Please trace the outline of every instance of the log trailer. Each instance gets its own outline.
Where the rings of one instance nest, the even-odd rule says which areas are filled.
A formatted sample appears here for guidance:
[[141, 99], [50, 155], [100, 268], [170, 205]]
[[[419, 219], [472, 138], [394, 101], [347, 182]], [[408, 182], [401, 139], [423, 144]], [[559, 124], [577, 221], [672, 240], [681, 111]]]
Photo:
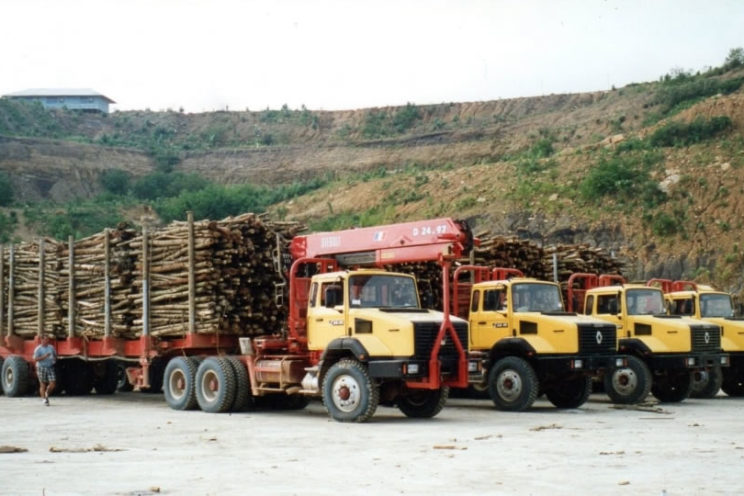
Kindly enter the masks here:
[[[726, 368], [729, 364], [729, 356], [721, 351], [721, 329], [718, 325], [684, 317], [666, 315], [664, 308], [664, 298], [661, 289], [639, 284], [615, 284], [600, 287], [598, 275], [585, 273], [575, 279], [590, 279], [579, 285], [587, 289], [584, 296], [584, 313], [618, 325], [618, 350], [628, 356], [628, 368], [604, 381], [608, 395], [621, 394], [629, 382], [638, 381], [650, 372], [652, 378], [651, 393], [662, 402], [680, 402], [690, 396], [694, 373], [721, 366]], [[569, 298], [571, 298], [572, 285], [568, 284]]]
[[[290, 241], [291, 263], [286, 279], [289, 313], [287, 324], [282, 333], [249, 337], [196, 333], [193, 315], [180, 338], [155, 338], [147, 332], [148, 273], [147, 262], [142, 267], [142, 286], [144, 331], [138, 339], [121, 339], [108, 334], [97, 340], [74, 335], [72, 328], [66, 338], [52, 340], [70, 379], [67, 391], [113, 393], [117, 382], [117, 362], [128, 361], [127, 378], [140, 389], [164, 393], [167, 404], [174, 409], [200, 408], [208, 412], [238, 411], [256, 399], [268, 398], [287, 408], [303, 408], [310, 397], [321, 397], [331, 417], [339, 421], [364, 422], [374, 414], [378, 404], [397, 406], [408, 417], [431, 417], [439, 413], [446, 401], [449, 387], [467, 387], [466, 321], [449, 315], [448, 304], [443, 312], [422, 309], [414, 276], [383, 271], [380, 267], [388, 264], [439, 260], [443, 273], [444, 295], [448, 294], [450, 263], [469, 250], [474, 240], [466, 224], [446, 218], [426, 221], [297, 236]], [[34, 380], [32, 352], [40, 340], [43, 326], [33, 339], [16, 336], [10, 317], [7, 327], [0, 321], [0, 357], [2, 364], [2, 388], [7, 396], [24, 395]], [[189, 254], [193, 253], [193, 227], [189, 239]], [[0, 267], [0, 288], [5, 276]], [[4, 306], [0, 290], [0, 314]], [[12, 317], [12, 297], [8, 313]], [[12, 289], [12, 261], [10, 275]]]
[[[565, 312], [559, 284], [525, 277], [517, 269], [491, 268], [480, 266], [461, 266], [454, 271], [452, 313], [470, 320], [470, 382], [476, 390], [487, 391], [498, 410], [521, 411], [529, 408], [542, 392], [557, 408], [576, 408], [585, 403], [591, 393], [592, 377], [626, 366], [625, 356], [618, 354], [616, 343], [616, 325], [600, 320]], [[641, 388], [623, 402], [641, 401], [649, 392]]]
[[734, 397], [744, 396], [744, 317], [735, 316], [733, 301], [731, 295], [725, 292], [716, 290], [710, 286], [687, 281], [674, 281], [666, 279], [652, 279], [646, 284], [660, 287], [664, 293], [670, 315], [685, 316], [709, 322], [720, 326], [722, 330], [721, 347], [730, 357], [730, 366], [725, 369], [717, 366], [696, 372], [693, 379], [692, 397], [709, 398], [714, 397], [720, 388], [728, 395]]

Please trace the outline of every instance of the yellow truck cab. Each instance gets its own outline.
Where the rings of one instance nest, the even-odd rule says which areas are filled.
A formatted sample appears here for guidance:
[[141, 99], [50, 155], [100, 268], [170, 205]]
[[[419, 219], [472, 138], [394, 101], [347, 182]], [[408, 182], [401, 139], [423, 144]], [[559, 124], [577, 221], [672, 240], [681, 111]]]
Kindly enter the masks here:
[[545, 393], [549, 401], [559, 408], [576, 408], [587, 400], [591, 392], [591, 376], [624, 364], [624, 358], [616, 352], [616, 324], [564, 311], [559, 284], [534, 279], [518, 277], [510, 279], [479, 282], [472, 285], [469, 313], [470, 333], [471, 382], [488, 391], [496, 407], [503, 410], [520, 411], [529, 408], [541, 392]]
[[[313, 275], [309, 290], [306, 320], [309, 352], [317, 357], [319, 365], [310, 376], [306, 389], [322, 388], [324, 402], [334, 417], [371, 417], [379, 403], [398, 406], [408, 417], [432, 417], [441, 410], [448, 396], [448, 387], [429, 389], [420, 386], [430, 375], [432, 348], [439, 344], [436, 375], [445, 379], [457, 375], [459, 353], [448, 334], [440, 343], [435, 343], [443, 320], [443, 313], [421, 308], [415, 277], [376, 269], [358, 269]], [[451, 322], [463, 347], [468, 340], [468, 322], [451, 316]]]
[[720, 388], [730, 396], [738, 397], [744, 395], [744, 318], [734, 316], [734, 308], [731, 296], [727, 293], [716, 290], [709, 286], [695, 285], [695, 289], [669, 292], [665, 294], [668, 308], [671, 315], [685, 316], [705, 321], [720, 326], [722, 330], [721, 345], [724, 352], [730, 355], [730, 366], [722, 369], [718, 366], [707, 369], [696, 375], [696, 379], [693, 383], [693, 396], [707, 398], [715, 396]]
[[587, 289], [585, 296], [585, 313], [618, 325], [618, 350], [630, 356], [628, 366], [634, 374], [645, 367], [652, 372], [651, 392], [662, 402], [679, 402], [690, 396], [693, 372], [712, 367], [728, 365], [728, 356], [721, 352], [721, 328], [717, 325], [683, 317], [665, 315], [663, 292], [659, 289], [638, 284], [624, 284]]

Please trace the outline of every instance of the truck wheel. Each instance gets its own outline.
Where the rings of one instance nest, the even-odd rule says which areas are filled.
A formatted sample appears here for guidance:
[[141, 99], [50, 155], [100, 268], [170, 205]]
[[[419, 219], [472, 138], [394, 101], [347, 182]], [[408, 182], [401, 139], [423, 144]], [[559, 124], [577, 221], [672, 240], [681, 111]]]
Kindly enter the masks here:
[[125, 363], [116, 361], [117, 373], [117, 391], [124, 392], [133, 391], [133, 385], [129, 381], [126, 371], [127, 367]]
[[737, 366], [732, 368], [728, 368], [723, 371], [723, 379], [721, 388], [729, 397], [739, 397], [744, 396], [744, 378], [742, 375], [741, 371]]
[[166, 402], [173, 410], [185, 410], [194, 409], [197, 405], [195, 389], [195, 381], [198, 364], [196, 360], [190, 357], [175, 357], [170, 360], [165, 368], [164, 377], [163, 391]]
[[236, 376], [230, 363], [226, 358], [208, 357], [200, 364], [196, 373], [196, 380], [195, 384], [197, 401], [199, 406], [203, 411], [211, 413], [219, 413], [228, 411], [234, 402], [236, 391]]
[[637, 357], [631, 355], [627, 357], [627, 367], [615, 368], [608, 371], [604, 376], [604, 388], [607, 394], [614, 404], [632, 404], [644, 401], [650, 392], [652, 380], [651, 372], [643, 361]]
[[334, 420], [342, 422], [364, 422], [374, 415], [379, 403], [379, 387], [372, 381], [363, 365], [354, 360], [343, 359], [330, 367], [323, 380], [322, 393], [323, 402], [329, 414]]
[[437, 415], [443, 408], [449, 396], [449, 387], [442, 387], [434, 390], [417, 390], [407, 395], [399, 397], [397, 401], [398, 408], [408, 417], [417, 418], [431, 418]]
[[76, 396], [89, 395], [93, 388], [93, 373], [88, 363], [82, 359], [76, 358], [60, 360], [58, 366], [62, 387], [67, 395]]
[[496, 407], [501, 410], [510, 411], [522, 411], [531, 407], [537, 397], [539, 385], [536, 373], [529, 363], [518, 357], [506, 357], [497, 361], [490, 370], [488, 375], [489, 393]]
[[2, 389], [8, 397], [18, 397], [23, 396], [28, 393], [30, 382], [29, 365], [22, 357], [15, 355], [11, 355], [6, 358], [2, 365], [1, 371], [2, 375]]
[[235, 357], [227, 357], [227, 359], [233, 369], [236, 379], [236, 392], [234, 401], [230, 408], [230, 411], [236, 412], [244, 410], [253, 404], [253, 399], [252, 395], [249, 375], [245, 365], [242, 361]]
[[715, 397], [721, 388], [723, 380], [723, 375], [720, 367], [713, 367], [711, 368], [693, 372], [691, 390], [690, 396], [694, 398], [702, 398], [707, 399]]
[[98, 395], [109, 395], [116, 392], [118, 384], [118, 368], [116, 362], [113, 360], [105, 360], [105, 361], [92, 364], [92, 370], [94, 378], [94, 387]]
[[548, 400], [557, 408], [577, 408], [585, 403], [588, 399], [591, 393], [592, 381], [590, 377], [578, 375], [580, 376], [568, 377], [560, 381], [553, 387], [548, 388], [545, 393]]
[[686, 370], [680, 371], [671, 371], [667, 370], [654, 377], [652, 388], [652, 394], [662, 402], [666, 402], [671, 403], [676, 402], [680, 402], [689, 397], [692, 383], [692, 373]]

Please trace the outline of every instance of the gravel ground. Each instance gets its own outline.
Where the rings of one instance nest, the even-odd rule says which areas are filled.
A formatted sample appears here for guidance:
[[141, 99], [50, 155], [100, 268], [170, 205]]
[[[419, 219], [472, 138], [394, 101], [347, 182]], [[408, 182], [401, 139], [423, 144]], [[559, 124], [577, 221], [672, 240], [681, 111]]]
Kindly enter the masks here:
[[160, 395], [121, 393], [110, 397], [53, 397], [48, 408], [38, 398], [0, 398], [0, 495], [228, 495], [431, 494], [638, 495], [738, 495], [744, 493], [744, 429], [741, 424], [744, 400], [722, 396], [709, 400], [688, 400], [682, 403], [618, 408], [598, 394], [580, 409], [557, 410], [541, 398], [528, 413], [500, 413], [486, 400], [451, 399], [440, 415], [430, 420], [407, 419], [397, 409], [381, 407], [370, 423], [346, 424], [331, 421], [320, 403], [314, 402], [303, 411], [260, 411], [222, 415], [170, 410]]

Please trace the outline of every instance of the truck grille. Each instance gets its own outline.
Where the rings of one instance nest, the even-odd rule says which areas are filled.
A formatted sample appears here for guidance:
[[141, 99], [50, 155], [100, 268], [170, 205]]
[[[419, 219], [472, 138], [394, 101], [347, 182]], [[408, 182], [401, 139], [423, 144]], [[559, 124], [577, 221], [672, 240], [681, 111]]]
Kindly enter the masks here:
[[579, 352], [582, 354], [611, 354], [616, 353], [617, 348], [616, 335], [616, 326], [611, 324], [578, 324], [579, 338]]
[[[414, 322], [415, 342], [415, 356], [417, 359], [428, 360], [441, 324], [434, 322]], [[452, 322], [463, 349], [467, 352], [468, 340], [468, 327], [466, 323], [462, 322]], [[457, 349], [448, 334], [445, 345], [440, 347], [439, 358], [458, 358]]]
[[720, 351], [721, 345], [720, 329], [717, 326], [691, 325], [691, 335], [692, 351]]

